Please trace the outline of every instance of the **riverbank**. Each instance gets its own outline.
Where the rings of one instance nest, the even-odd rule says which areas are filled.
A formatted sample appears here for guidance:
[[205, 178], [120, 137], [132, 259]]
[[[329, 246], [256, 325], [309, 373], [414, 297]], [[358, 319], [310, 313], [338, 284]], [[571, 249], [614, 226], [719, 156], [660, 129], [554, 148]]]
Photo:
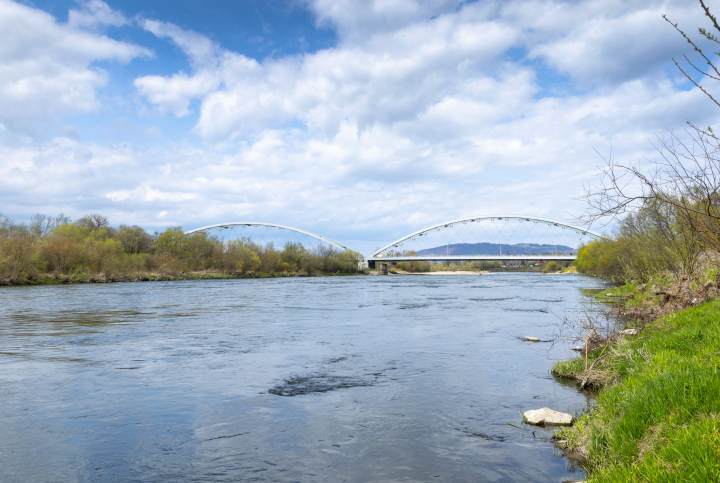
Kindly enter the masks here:
[[587, 355], [555, 364], [552, 371], [555, 375], [600, 388], [596, 404], [590, 412], [580, 416], [573, 427], [559, 431], [556, 435], [557, 444], [567, 453], [580, 458], [590, 475], [588, 482], [644, 481], [718, 481], [720, 476], [720, 301], [717, 297], [720, 282], [706, 278], [694, 280], [667, 278], [639, 286], [631, 284], [599, 294], [602, 299], [614, 301], [621, 313], [631, 316], [634, 323], [627, 324], [620, 336], [596, 345]]
[[457, 270], [453, 271], [443, 271], [421, 272], [410, 272], [390, 271], [388, 275], [491, 275], [492, 273], [488, 271], [462, 271]]
[[189, 280], [242, 279], [271, 278], [327, 276], [344, 276], [363, 275], [363, 272], [349, 273], [344, 272], [332, 273], [317, 273], [312, 275], [302, 272], [279, 272], [271, 273], [257, 272], [241, 274], [237, 273], [231, 274], [221, 272], [201, 271], [194, 272], [176, 273], [151, 272], [117, 275], [96, 274], [88, 273], [64, 274], [47, 274], [35, 278], [21, 279], [6, 278], [0, 280], [0, 286], [24, 286], [70, 284], [101, 283], [130, 282], [143, 282]]

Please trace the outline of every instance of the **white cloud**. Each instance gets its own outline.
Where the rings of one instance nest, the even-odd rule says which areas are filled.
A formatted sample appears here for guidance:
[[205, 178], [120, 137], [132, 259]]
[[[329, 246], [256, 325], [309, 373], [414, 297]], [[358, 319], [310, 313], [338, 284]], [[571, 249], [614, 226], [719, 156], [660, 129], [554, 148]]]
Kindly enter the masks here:
[[153, 126], [143, 131], [143, 135], [152, 138], [160, 138], [162, 137], [162, 133], [160, 129], [155, 126]]
[[149, 185], [145, 184], [132, 190], [120, 190], [107, 193], [106, 197], [114, 202], [123, 202], [132, 199], [136, 199], [142, 202], [151, 202], [160, 201], [173, 203], [192, 200], [198, 197], [195, 193], [175, 192], [169, 192], [154, 188]]
[[129, 20], [121, 13], [111, 9], [106, 3], [100, 0], [88, 0], [81, 4], [81, 10], [71, 9], [68, 15], [68, 26], [75, 29], [80, 28], [96, 27], [101, 25], [120, 26], [128, 24]]
[[[667, 7], [670, 16], [697, 26], [697, 15], [678, 3], [599, 1], [415, 2], [408, 0], [363, 2], [319, 0], [309, 3], [320, 23], [339, 29], [337, 46], [311, 53], [258, 60], [231, 51], [204, 36], [158, 20], [142, 20], [141, 28], [175, 44], [188, 58], [188, 67], [168, 74], [143, 75], [134, 80], [137, 91], [150, 106], [193, 123], [200, 142], [182, 132], [178, 143], [164, 143], [162, 149], [122, 144], [109, 145], [65, 139], [0, 150], [0, 192], [17, 204], [16, 212], [33, 213], [42, 202], [79, 216], [91, 210], [108, 214], [112, 221], [161, 227], [176, 223], [191, 228], [229, 220], [255, 219], [305, 228], [341, 240], [355, 239], [380, 244], [427, 225], [465, 216], [508, 212], [561, 219], [583, 210], [578, 198], [602, 161], [594, 150], [631, 161], [654, 156], [653, 135], [682, 126], [687, 117], [703, 125], [717, 123], [715, 108], [697, 90], [682, 90], [668, 70], [671, 52], [682, 52], [685, 44], [658, 15]], [[121, 51], [137, 47], [107, 39], [107, 54], [64, 55], [54, 68], [78, 76], [78, 98], [62, 100], [62, 88], [48, 105], [51, 114], [65, 109], [91, 110], [98, 105], [93, 93], [108, 79], [91, 65], [97, 59], [123, 59]], [[146, 143], [161, 138], [176, 127], [162, 116], [137, 131]], [[24, 6], [64, 35], [100, 36], [63, 25]], [[53, 84], [28, 89], [27, 103], [43, 103]], [[128, 50], [127, 60], [142, 53]]]
[[501, 16], [525, 31], [525, 43], [530, 57], [542, 59], [551, 67], [569, 75], [584, 87], [593, 86], [599, 87], [640, 77], [660, 75], [658, 69], [672, 57], [687, 51], [687, 45], [662, 17], [664, 13], [675, 22], [679, 22], [692, 32], [703, 23], [702, 11], [694, 6], [688, 8], [687, 2], [659, 0], [628, 1], [624, 0], [589, 0], [578, 2], [529, 0], [510, 2], [502, 6]]
[[154, 75], [141, 77], [135, 80], [135, 85], [140, 93], [146, 97], [148, 101], [164, 110], [172, 112], [175, 116], [182, 117], [190, 114], [189, 105], [193, 99], [211, 93], [220, 84], [212, 73], [204, 72], [191, 77], [182, 72], [168, 77]]
[[192, 64], [195, 68], [212, 66], [215, 62], [216, 53], [220, 48], [206, 37], [195, 32], [182, 29], [173, 24], [154, 20], [145, 19], [141, 23], [143, 28], [160, 38], [166, 38], [172, 41], [185, 52]]
[[58, 114], [94, 111], [98, 106], [96, 92], [109, 81], [106, 72], [92, 64], [98, 61], [113, 61], [125, 63], [140, 55], [150, 55], [146, 49], [129, 43], [116, 41], [104, 36], [82, 30], [82, 26], [92, 23], [117, 23], [120, 19], [102, 2], [94, 1], [87, 4], [88, 11], [71, 15], [71, 24], [59, 24], [50, 14], [7, 0], [0, 0], [0, 27], [3, 37], [0, 47], [0, 121], [10, 130], [27, 132], [34, 121], [54, 121]]
[[345, 42], [361, 41], [380, 32], [388, 32], [397, 31], [409, 25], [421, 23], [452, 10], [462, 4], [463, 0], [429, 0], [425, 1], [409, 0], [374, 0], [366, 1], [344, 0], [310, 0], [309, 5], [316, 15], [320, 25], [334, 27]]
[[[655, 154], [647, 136], [655, 126], [662, 133], [659, 120], [674, 115], [677, 105], [703, 105], [704, 99], [693, 92], [673, 92], [668, 84], [654, 91], [646, 89], [638, 82], [634, 88], [626, 86], [602, 96], [577, 96], [566, 99], [546, 98], [506, 122], [472, 118], [461, 134], [462, 141], [446, 147], [431, 137], [424, 143], [381, 124], [364, 130], [354, 123], [344, 122], [333, 137], [315, 137], [307, 131], [265, 130], [233, 152], [220, 152], [181, 144], [158, 150], [121, 145], [105, 146], [60, 139], [37, 150], [6, 150], [0, 154], [7, 162], [0, 174], [0, 191], [11, 195], [33, 213], [39, 196], [32, 194], [34, 187], [45, 186], [40, 199], [54, 199], [56, 207], [75, 206], [77, 211], [61, 208], [77, 217], [90, 209], [109, 215], [114, 221], [159, 227], [178, 224], [190, 229], [221, 221], [251, 219], [301, 227], [341, 240], [376, 240], [357, 247], [364, 250], [430, 224], [469, 215], [511, 212], [566, 220], [568, 211], [578, 213], [583, 205], [576, 200], [601, 161], [592, 148], [612, 149], [620, 159], [632, 161]], [[659, 104], [644, 115], [642, 105]]]
[[[266, 60], [262, 63], [220, 48], [197, 34], [160, 22], [146, 22], [144, 27], [160, 37], [168, 37], [188, 54], [193, 73], [179, 72], [170, 76], [145, 76], [136, 80], [137, 90], [150, 102], [179, 116], [189, 115], [188, 107], [192, 99], [201, 99], [200, 117], [195, 131], [209, 140], [225, 140], [254, 134], [261, 130], [297, 119], [314, 131], [333, 136], [345, 120], [355, 121], [363, 128], [378, 123], [388, 124], [415, 119], [449, 94], [479, 80], [491, 80], [485, 69], [498, 64], [498, 57], [518, 39], [514, 28], [484, 18], [480, 8], [468, 8], [417, 24], [406, 24], [397, 30], [385, 31], [371, 37], [362, 45], [350, 45], [306, 55]], [[412, 11], [414, 4], [399, 2], [392, 12]]]

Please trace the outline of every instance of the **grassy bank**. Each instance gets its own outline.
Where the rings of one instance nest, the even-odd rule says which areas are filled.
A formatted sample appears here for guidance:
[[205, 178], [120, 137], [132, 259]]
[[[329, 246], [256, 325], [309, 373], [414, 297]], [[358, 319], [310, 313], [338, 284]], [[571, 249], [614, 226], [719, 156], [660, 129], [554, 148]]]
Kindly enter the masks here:
[[[594, 349], [588, 356], [587, 364], [583, 357], [554, 364], [553, 372], [558, 376], [574, 378], [578, 380], [592, 376], [598, 385], [604, 385], [591, 412], [580, 417], [574, 426], [556, 434], [560, 446], [583, 457], [590, 474], [588, 481], [599, 482], [642, 481], [720, 481], [720, 300], [716, 299], [676, 312], [670, 313], [645, 326], [639, 334], [619, 338], [608, 345]], [[653, 302], [659, 306], [668, 294], [654, 294], [663, 291], [630, 286], [616, 289], [610, 296], [622, 295], [637, 305], [646, 304], [651, 297], [663, 297]], [[596, 374], [587, 374], [587, 367]]]

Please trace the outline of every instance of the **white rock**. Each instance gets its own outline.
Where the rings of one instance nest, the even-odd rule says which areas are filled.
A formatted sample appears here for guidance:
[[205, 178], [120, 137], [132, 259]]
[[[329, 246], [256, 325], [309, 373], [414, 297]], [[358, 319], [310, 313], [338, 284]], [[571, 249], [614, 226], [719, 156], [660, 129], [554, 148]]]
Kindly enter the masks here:
[[578, 346], [576, 346], [571, 349], [574, 351], [580, 352], [584, 351], [584, 347]]
[[573, 419], [570, 414], [555, 411], [548, 408], [542, 408], [537, 410], [529, 410], [524, 413], [524, 419], [529, 423], [535, 425], [571, 425]]
[[641, 329], [637, 328], [629, 328], [620, 331], [619, 334], [622, 335], [626, 336], [631, 335], [636, 335], [640, 333]]
[[541, 341], [541, 339], [534, 337], [526, 336], [528, 337], [525, 337], [521, 340], [533, 342], [537, 342]]

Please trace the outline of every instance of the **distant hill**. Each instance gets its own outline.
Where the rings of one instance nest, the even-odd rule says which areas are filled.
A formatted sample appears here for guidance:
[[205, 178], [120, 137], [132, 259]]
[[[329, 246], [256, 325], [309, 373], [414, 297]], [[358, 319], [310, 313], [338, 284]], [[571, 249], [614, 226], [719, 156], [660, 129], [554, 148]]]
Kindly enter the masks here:
[[468, 244], [465, 243], [461, 244], [452, 244], [416, 251], [418, 256], [431, 256], [435, 255], [442, 256], [452, 255], [463, 256], [482, 255], [480, 256], [495, 255], [530, 255], [551, 254], [555, 253], [560, 254], [568, 254], [576, 251], [576, 249], [562, 245], [530, 244], [518, 244], [512, 245], [488, 243], [482, 243]]

